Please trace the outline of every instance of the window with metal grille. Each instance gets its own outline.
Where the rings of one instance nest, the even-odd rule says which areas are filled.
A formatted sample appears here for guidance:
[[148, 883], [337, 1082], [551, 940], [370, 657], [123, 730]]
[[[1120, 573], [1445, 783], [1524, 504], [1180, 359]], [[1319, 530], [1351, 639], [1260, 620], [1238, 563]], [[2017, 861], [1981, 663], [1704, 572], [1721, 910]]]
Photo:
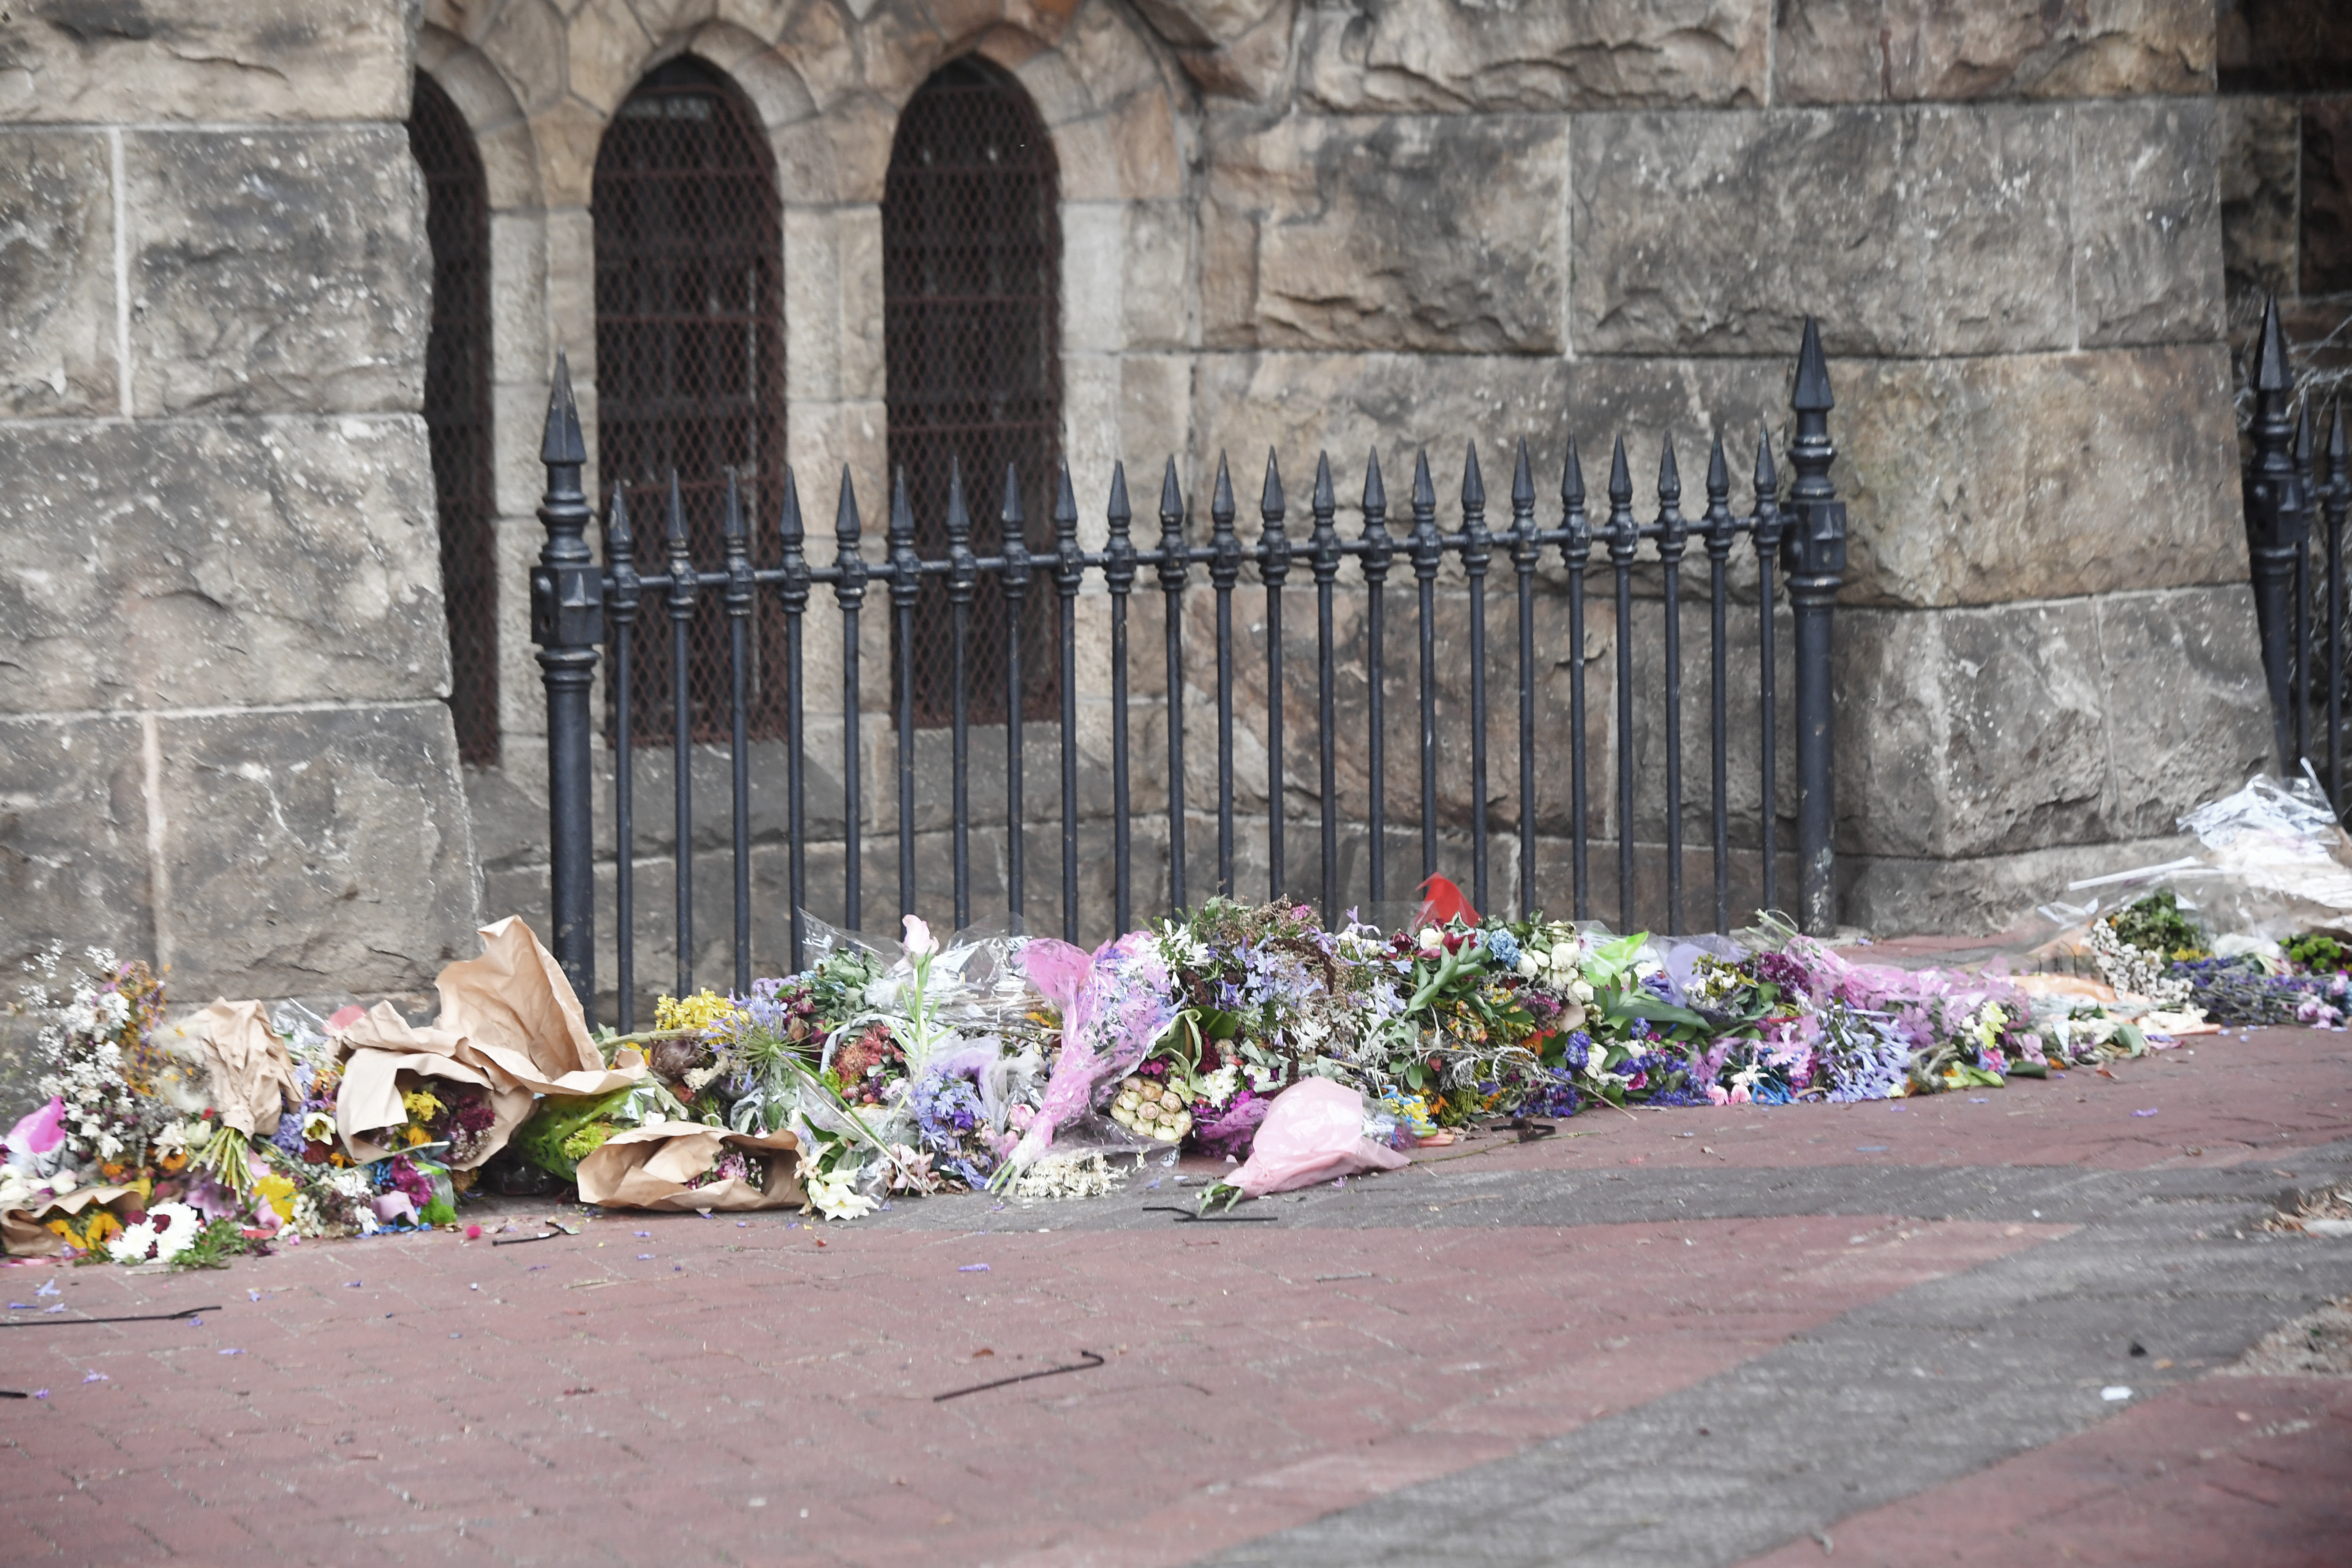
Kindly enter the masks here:
[[[591, 199], [594, 233], [599, 466], [606, 497], [625, 485], [641, 571], [663, 571], [668, 479], [675, 468], [696, 563], [709, 571], [721, 563], [725, 486], [730, 468], [740, 482], [755, 564], [777, 564], [784, 450], [781, 214], [772, 158], [753, 112], [735, 87], [702, 62], [680, 58], [648, 74], [619, 109], [599, 146]], [[703, 590], [689, 626], [688, 694], [693, 736], [722, 742], [731, 735], [730, 642], [720, 590]], [[673, 724], [670, 625], [656, 595], [648, 595], [635, 643], [632, 723], [640, 744], [668, 744]], [[765, 593], [754, 611], [748, 686], [750, 734], [780, 736], [785, 718], [782, 612]]]
[[441, 573], [452, 663], [451, 706], [460, 756], [467, 763], [495, 766], [499, 757], [497, 644], [498, 601], [491, 457], [488, 206], [485, 174], [468, 126], [448, 97], [429, 76], [417, 75], [408, 134], [427, 193], [426, 229], [433, 267], [432, 314], [426, 347], [424, 405], [438, 516]]
[[[1019, 472], [1028, 548], [1049, 549], [1061, 419], [1058, 181], [1053, 149], [1034, 104], [1011, 78], [984, 60], [968, 58], [946, 64], [919, 89], [900, 117], [888, 169], [883, 211], [889, 460], [906, 475], [922, 554], [943, 554], [950, 459], [960, 459], [979, 554], [1000, 550], [1002, 498], [1008, 462]], [[914, 664], [917, 724], [931, 728], [950, 722], [952, 697], [951, 622], [943, 582], [926, 577], [911, 647], [894, 651]], [[1005, 717], [1006, 605], [992, 575], [981, 580], [971, 611], [967, 668], [972, 720], [1002, 722]], [[1060, 683], [1051, 574], [1034, 575], [1022, 618], [1023, 716], [1057, 716]]]

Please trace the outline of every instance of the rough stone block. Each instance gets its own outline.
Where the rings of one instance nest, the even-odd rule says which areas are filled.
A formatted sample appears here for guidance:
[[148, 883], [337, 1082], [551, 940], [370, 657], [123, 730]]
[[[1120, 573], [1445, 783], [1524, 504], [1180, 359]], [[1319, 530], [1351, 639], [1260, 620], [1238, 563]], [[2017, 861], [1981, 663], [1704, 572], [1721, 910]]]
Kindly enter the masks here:
[[1560, 118], [1402, 117], [1326, 120], [1292, 116], [1258, 130], [1224, 121], [1212, 122], [1208, 205], [1203, 209], [1205, 329], [1212, 345], [1422, 351], [1440, 353], [1550, 353], [1563, 346], [1561, 211], [1567, 196], [1567, 123]]
[[2177, 819], [2193, 806], [2235, 789], [2258, 769], [2275, 766], [2266, 689], [2263, 680], [2251, 589], [2241, 583], [2179, 593], [2108, 595], [2096, 600], [2115, 781], [2109, 826], [2117, 836], [2158, 836], [2176, 831]]
[[2094, 98], [2211, 92], [2215, 68], [2215, 9], [2199, 0], [2087, 0], [2065, 5], [1986, 5], [1961, 0], [1782, 0], [1774, 55], [1775, 100], [1790, 104], [2003, 98]]
[[2234, 785], [2264, 759], [2269, 731], [2246, 589], [2226, 586], [1924, 613], [1844, 609], [1839, 616], [1837, 758], [1840, 848], [1876, 857], [1958, 859], [2161, 834], [2197, 802]]
[[285, 994], [410, 991], [425, 988], [444, 963], [475, 952], [478, 900], [472, 837], [447, 708], [432, 704], [332, 711], [160, 719], [161, 792], [171, 900], [161, 918], [174, 944], [175, 982], [184, 994]]
[[2298, 137], [2296, 104], [2284, 98], [2230, 96], [2217, 100], [2221, 149], [2221, 218], [2226, 291], [2231, 300], [2271, 292], [2289, 292], [2294, 288], [2297, 216]]
[[108, 143], [100, 134], [21, 130], [0, 134], [0, 414], [12, 416], [111, 413], [118, 407], [111, 188]]
[[400, 125], [290, 132], [126, 134], [134, 408], [141, 414], [412, 410], [420, 405], [431, 281], [422, 184]]
[[155, 957], [142, 727], [138, 720], [76, 719], [0, 721], [0, 892], [8, 909], [0, 956], [12, 976], [25, 959], [54, 939], [74, 952], [91, 945], [109, 947], [127, 956]]
[[2301, 177], [2300, 284], [2306, 296], [2352, 292], [2352, 100], [2340, 98], [2311, 100], [2303, 106]]
[[1609, 0], [1601, 4], [1496, 6], [1470, 0], [1391, 0], [1382, 4], [1312, 11], [1304, 69], [1306, 89], [1317, 100], [1339, 110], [1580, 110], [1677, 105], [1749, 106], [1764, 102], [1769, 5], [1759, 0]]
[[[2064, 898], [2068, 883], [2125, 868], [2172, 860], [2195, 848], [2194, 841], [2177, 837], [2063, 846], [1977, 858], [1925, 859], [1841, 853], [1836, 865], [1841, 923], [1881, 934], [1938, 934], [1978, 935], [2008, 930], [2041, 904]], [[1795, 886], [1791, 874], [1784, 873], [1783, 886]]]
[[394, 0], [121, 0], [105, 5], [53, 0], [0, 10], [0, 121], [96, 122], [404, 120], [407, 113], [416, 22], [414, 7]]
[[13, 711], [418, 698], [446, 691], [448, 658], [425, 429], [414, 415], [394, 418], [0, 426], [0, 470], [15, 478], [0, 493], [0, 657], [11, 669], [0, 702]]
[[2074, 113], [2075, 253], [2074, 284], [2082, 346], [2216, 341], [2222, 334], [2223, 285], [2220, 213], [2215, 198], [2214, 170], [2221, 156], [2216, 110], [2211, 100], [2150, 99], [2124, 103], [2079, 105]]
[[2091, 353], [1833, 363], [1830, 374], [1839, 404], [1831, 423], [1842, 460], [1832, 474], [1850, 508], [1849, 602], [1921, 604], [1976, 603], [2240, 580], [2246, 574], [2226, 347], [2218, 343]]
[[1818, 315], [1832, 352], [1897, 355], [1957, 354], [2072, 346], [2074, 327], [2065, 289], [2019, 285], [2019, 279], [2063, 279], [2069, 268], [2069, 109], [1990, 104], [1986, 107], [1610, 114], [1579, 118], [1572, 150], [1573, 342], [1580, 353], [1787, 353], [1806, 313]]

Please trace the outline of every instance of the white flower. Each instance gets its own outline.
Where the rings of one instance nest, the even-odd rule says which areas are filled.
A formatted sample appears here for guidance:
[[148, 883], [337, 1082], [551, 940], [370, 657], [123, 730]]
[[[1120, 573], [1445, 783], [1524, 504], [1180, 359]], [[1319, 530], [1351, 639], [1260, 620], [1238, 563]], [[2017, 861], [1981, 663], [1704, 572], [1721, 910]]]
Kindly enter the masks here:
[[1435, 927], [1424, 927], [1418, 934], [1416, 940], [1417, 946], [1423, 952], [1431, 952], [1438, 949], [1443, 942], [1440, 933]]
[[124, 1228], [109, 1245], [109, 1255], [117, 1263], [133, 1263], [146, 1260], [150, 1249], [158, 1242], [158, 1236], [150, 1223], [144, 1221]]
[[878, 1205], [876, 1200], [857, 1191], [855, 1185], [855, 1171], [836, 1171], [814, 1174], [806, 1184], [811, 1202], [829, 1220], [856, 1219], [874, 1211]]
[[909, 914], [903, 917], [905, 934], [905, 945], [909, 957], [918, 959], [936, 954], [940, 947], [925, 921], [917, 916]]
[[1538, 979], [1541, 972], [1541, 966], [1534, 953], [1523, 951], [1515, 970], [1522, 978], [1531, 981]]

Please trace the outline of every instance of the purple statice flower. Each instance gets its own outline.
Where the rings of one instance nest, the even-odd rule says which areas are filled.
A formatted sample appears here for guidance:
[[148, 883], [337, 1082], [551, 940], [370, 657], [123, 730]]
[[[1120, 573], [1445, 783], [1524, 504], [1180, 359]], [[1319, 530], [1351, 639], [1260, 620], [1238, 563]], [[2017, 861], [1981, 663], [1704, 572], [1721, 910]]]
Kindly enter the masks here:
[[1593, 1048], [1593, 1043], [1588, 1033], [1577, 1029], [1569, 1035], [1563, 1047], [1563, 1062], [1570, 1072], [1581, 1072], [1587, 1069]]
[[1811, 976], [1796, 960], [1783, 953], [1768, 952], [1759, 954], [1753, 963], [1758, 980], [1775, 985], [1785, 996], [1811, 997]]
[[1213, 1155], [1245, 1156], [1256, 1131], [1271, 1107], [1272, 1101], [1244, 1087], [1226, 1107], [1195, 1124], [1193, 1138], [1204, 1151]]
[[1564, 1119], [1574, 1116], [1580, 1108], [1580, 1098], [1573, 1083], [1570, 1071], [1566, 1069], [1546, 1069], [1519, 1108], [1520, 1114]]
[[923, 1146], [937, 1155], [939, 1167], [953, 1173], [973, 1189], [984, 1186], [989, 1173], [975, 1158], [966, 1140], [983, 1124], [984, 1115], [974, 1081], [964, 1076], [934, 1069], [914, 1087], [910, 1101]]

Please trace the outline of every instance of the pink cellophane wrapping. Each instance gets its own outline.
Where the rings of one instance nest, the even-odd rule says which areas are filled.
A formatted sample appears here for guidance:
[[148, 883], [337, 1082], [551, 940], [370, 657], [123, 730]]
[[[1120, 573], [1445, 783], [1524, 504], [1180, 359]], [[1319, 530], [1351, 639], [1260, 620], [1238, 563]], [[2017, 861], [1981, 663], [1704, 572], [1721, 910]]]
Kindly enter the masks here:
[[1037, 1113], [1007, 1163], [1015, 1169], [1024, 1168], [1051, 1148], [1055, 1128], [1088, 1110], [1097, 1087], [1133, 1070], [1178, 1016], [1172, 983], [1152, 936], [1139, 931], [1111, 940], [1090, 955], [1070, 944], [1050, 939], [1032, 939], [1023, 949], [1022, 963], [1034, 986], [1061, 1009], [1063, 1045]]
[[1277, 1095], [1255, 1133], [1251, 1156], [1232, 1176], [1232, 1184], [1253, 1199], [1369, 1170], [1395, 1170], [1410, 1164], [1409, 1157], [1367, 1138], [1362, 1131], [1366, 1111], [1359, 1090], [1328, 1079], [1307, 1077]]

